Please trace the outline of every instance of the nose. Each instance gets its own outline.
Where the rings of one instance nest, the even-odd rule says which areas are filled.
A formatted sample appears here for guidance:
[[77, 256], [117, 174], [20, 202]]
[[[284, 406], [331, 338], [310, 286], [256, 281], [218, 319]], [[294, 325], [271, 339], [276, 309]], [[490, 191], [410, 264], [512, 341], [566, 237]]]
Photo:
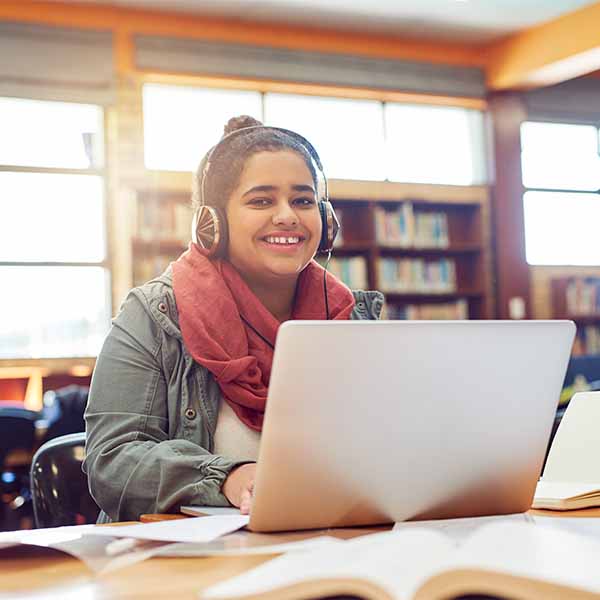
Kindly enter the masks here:
[[292, 227], [297, 225], [299, 221], [298, 217], [292, 206], [291, 207], [289, 203], [285, 202], [277, 206], [272, 219], [274, 225], [282, 225]]

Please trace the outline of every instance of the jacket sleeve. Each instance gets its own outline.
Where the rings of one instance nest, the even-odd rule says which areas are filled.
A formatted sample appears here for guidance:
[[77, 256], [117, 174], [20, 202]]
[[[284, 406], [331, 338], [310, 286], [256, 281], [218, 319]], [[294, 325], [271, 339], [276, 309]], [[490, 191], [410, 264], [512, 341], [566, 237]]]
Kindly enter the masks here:
[[167, 384], [160, 360], [161, 332], [138, 298], [130, 294], [112, 327], [98, 358], [92, 380], [86, 415], [86, 456], [84, 464], [91, 494], [101, 509], [113, 520], [137, 520], [142, 513], [162, 513], [176, 510], [184, 504], [228, 506], [229, 502], [221, 492], [221, 486], [230, 471], [240, 463], [208, 452], [205, 448], [185, 439], [169, 439]]

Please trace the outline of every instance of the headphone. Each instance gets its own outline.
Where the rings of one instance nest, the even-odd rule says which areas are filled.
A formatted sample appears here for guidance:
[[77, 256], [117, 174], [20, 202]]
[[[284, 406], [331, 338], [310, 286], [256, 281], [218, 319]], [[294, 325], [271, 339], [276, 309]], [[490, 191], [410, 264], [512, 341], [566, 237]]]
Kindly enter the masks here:
[[[225, 256], [228, 246], [229, 234], [227, 221], [225, 213], [221, 208], [207, 205], [205, 193], [206, 180], [210, 172], [211, 160], [216, 150], [236, 137], [258, 129], [267, 129], [282, 132], [297, 141], [308, 153], [321, 175], [324, 183], [323, 197], [317, 199], [322, 227], [322, 233], [317, 252], [324, 253], [330, 253], [340, 227], [339, 221], [329, 200], [327, 182], [320, 158], [312, 144], [305, 138], [296, 132], [283, 128], [261, 125], [255, 125], [234, 130], [222, 138], [207, 154], [203, 160], [203, 164], [198, 190], [200, 207], [196, 212], [192, 221], [192, 240], [194, 244], [208, 252], [209, 258], [220, 258]], [[317, 196], [320, 194], [317, 188]]]

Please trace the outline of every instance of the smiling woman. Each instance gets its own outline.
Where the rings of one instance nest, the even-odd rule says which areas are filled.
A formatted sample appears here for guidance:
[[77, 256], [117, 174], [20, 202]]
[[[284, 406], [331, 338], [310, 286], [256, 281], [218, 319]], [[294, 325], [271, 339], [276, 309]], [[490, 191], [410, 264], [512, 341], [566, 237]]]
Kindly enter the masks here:
[[87, 455], [85, 463], [92, 494], [103, 511], [100, 519], [137, 519], [142, 512], [171, 512], [183, 504], [239, 506], [246, 514], [249, 510], [277, 331], [282, 322], [291, 319], [378, 319], [384, 297], [378, 292], [351, 291], [313, 260], [317, 251], [330, 252], [337, 231], [335, 213], [327, 198], [327, 187], [318, 153], [306, 139], [290, 130], [264, 126], [248, 116], [230, 120], [220, 141], [203, 158], [196, 174], [193, 201], [196, 210], [193, 240], [188, 250], [160, 277], [132, 291], [121, 308], [96, 364], [87, 411]]

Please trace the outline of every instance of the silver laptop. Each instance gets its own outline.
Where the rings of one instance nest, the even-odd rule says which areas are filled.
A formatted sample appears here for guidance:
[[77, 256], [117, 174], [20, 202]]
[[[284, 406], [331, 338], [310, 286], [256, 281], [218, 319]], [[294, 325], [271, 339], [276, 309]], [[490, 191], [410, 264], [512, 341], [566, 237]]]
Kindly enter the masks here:
[[571, 321], [288, 321], [279, 328], [259, 455], [254, 499], [249, 526], [254, 532], [366, 525], [406, 520], [459, 517], [522, 512], [529, 510], [544, 457], [575, 332]]

